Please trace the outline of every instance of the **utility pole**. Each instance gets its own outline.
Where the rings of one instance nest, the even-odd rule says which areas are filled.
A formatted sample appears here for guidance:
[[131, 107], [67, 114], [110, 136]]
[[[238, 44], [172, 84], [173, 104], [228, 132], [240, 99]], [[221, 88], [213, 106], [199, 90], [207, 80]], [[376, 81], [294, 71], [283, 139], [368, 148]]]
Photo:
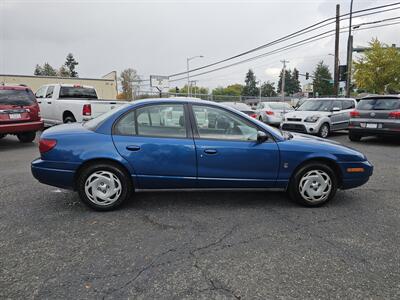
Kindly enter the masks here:
[[289, 63], [289, 61], [283, 60], [280, 61], [283, 63], [282, 74], [282, 83], [281, 88], [282, 98], [282, 102], [284, 102], [285, 94], [285, 75], [286, 67], [286, 63]]
[[263, 81], [259, 80], [259, 87], [260, 85], [259, 90], [259, 102], [261, 102], [262, 87], [262, 82]]
[[192, 60], [198, 58], [203, 58], [203, 55], [196, 55], [198, 56], [188, 57], [187, 60], [187, 90], [188, 88], [187, 93], [188, 98], [190, 94], [190, 81], [189, 68], [189, 64], [190, 60]]
[[346, 91], [346, 97], [350, 97], [351, 74], [352, 57], [353, 45], [352, 26], [352, 14], [353, 4], [353, 0], [351, 0], [350, 6], [349, 25], [348, 43], [347, 48], [347, 72]]
[[340, 6], [338, 3], [336, 6], [336, 21], [335, 42], [335, 46], [334, 73], [334, 94], [337, 98], [338, 97], [339, 89], [339, 49], [340, 21]]

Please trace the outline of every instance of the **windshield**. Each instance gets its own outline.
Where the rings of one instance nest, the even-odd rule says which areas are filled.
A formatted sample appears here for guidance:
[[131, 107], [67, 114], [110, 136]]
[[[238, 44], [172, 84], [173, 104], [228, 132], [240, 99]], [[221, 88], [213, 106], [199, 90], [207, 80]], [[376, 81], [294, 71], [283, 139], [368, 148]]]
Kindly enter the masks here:
[[28, 89], [22, 90], [4, 89], [6, 90], [0, 90], [0, 104], [7, 105], [13, 105], [24, 106], [31, 105], [35, 103], [35, 97], [32, 91]]
[[269, 103], [268, 105], [273, 109], [281, 110], [285, 109], [286, 110], [291, 110], [294, 108], [292, 107], [287, 103]]
[[396, 98], [374, 98], [370, 99], [361, 99], [357, 107], [358, 110], [392, 110], [399, 109], [400, 107], [400, 99]]
[[94, 131], [102, 123], [108, 118], [112, 115], [116, 113], [121, 110], [125, 109], [126, 107], [130, 105], [131, 104], [124, 104], [105, 113], [100, 115], [99, 116], [88, 121], [84, 123], [84, 127], [86, 128]]
[[330, 111], [332, 107], [332, 100], [308, 100], [302, 104], [297, 110], [300, 111]]
[[92, 99], [97, 99], [97, 95], [95, 90], [94, 88], [76, 87], [68, 87], [64, 86], [60, 88], [59, 99], [79, 98]]

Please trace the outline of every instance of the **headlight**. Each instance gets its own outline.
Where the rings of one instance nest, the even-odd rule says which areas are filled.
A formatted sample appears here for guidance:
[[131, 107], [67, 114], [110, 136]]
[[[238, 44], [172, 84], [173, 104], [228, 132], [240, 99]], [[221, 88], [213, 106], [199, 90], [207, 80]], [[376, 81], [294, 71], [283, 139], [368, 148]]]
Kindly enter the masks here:
[[311, 123], [317, 122], [320, 117], [321, 116], [315, 115], [311, 116], [309, 116], [304, 119], [305, 122], [313, 122]]

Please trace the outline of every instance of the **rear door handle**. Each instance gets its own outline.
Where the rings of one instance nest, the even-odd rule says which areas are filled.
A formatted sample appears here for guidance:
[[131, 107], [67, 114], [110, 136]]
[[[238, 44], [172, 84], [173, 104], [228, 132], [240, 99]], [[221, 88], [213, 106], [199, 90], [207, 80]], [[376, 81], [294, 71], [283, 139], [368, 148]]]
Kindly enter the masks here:
[[46, 102], [49, 104], [52, 104], [52, 102], [50, 101]]
[[126, 149], [130, 151], [136, 151], [140, 150], [140, 146], [136, 145], [128, 145], [130, 146], [126, 146]]
[[213, 149], [206, 149], [203, 151], [207, 154], [216, 154], [217, 152], [217, 150]]

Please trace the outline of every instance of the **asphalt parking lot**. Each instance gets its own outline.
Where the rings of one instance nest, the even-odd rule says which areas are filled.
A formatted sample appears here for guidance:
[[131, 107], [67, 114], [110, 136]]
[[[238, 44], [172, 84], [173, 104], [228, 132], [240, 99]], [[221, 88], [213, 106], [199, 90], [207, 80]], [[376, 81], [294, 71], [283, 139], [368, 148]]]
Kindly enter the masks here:
[[134, 199], [117, 211], [102, 213], [90, 210], [79, 202], [77, 194], [43, 185], [35, 181], [30, 172], [30, 161], [38, 156], [37, 144], [20, 144], [14, 136], [0, 139], [0, 298], [23, 299], [83, 299], [87, 298], [144, 299], [164, 298], [171, 299], [246, 299], [297, 298], [400, 299], [400, 141], [371, 138], [359, 143], [349, 142], [345, 132], [330, 137], [364, 152], [375, 167], [375, 172], [369, 183], [357, 189], [338, 192], [334, 200], [322, 208], [304, 208], [289, 201], [285, 194], [257, 192], [151, 193], [137, 194]]

